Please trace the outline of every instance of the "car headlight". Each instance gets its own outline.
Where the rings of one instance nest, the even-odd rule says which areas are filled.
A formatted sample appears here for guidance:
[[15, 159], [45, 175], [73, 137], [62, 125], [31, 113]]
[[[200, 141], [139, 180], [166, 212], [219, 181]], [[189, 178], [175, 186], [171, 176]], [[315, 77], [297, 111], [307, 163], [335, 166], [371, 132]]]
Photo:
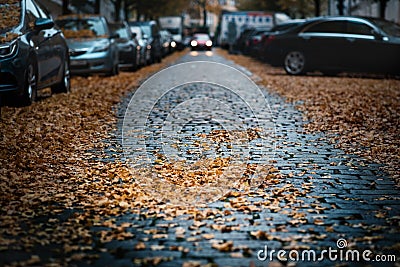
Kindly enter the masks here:
[[9, 44], [5, 45], [1, 45], [0, 48], [0, 57], [5, 57], [13, 55], [17, 50], [18, 44], [17, 40], [15, 40]]
[[171, 47], [175, 48], [176, 46], [176, 42], [174, 41], [171, 42]]
[[211, 45], [212, 47], [212, 42], [213, 41], [210, 40], [206, 41], [206, 46], [210, 47]]
[[192, 45], [190, 46], [197, 46], [197, 41], [193, 40], [192, 40], [190, 44]]
[[92, 51], [93, 52], [105, 52], [109, 49], [110, 45], [111, 44], [102, 44], [104, 45], [99, 45], [94, 47]]

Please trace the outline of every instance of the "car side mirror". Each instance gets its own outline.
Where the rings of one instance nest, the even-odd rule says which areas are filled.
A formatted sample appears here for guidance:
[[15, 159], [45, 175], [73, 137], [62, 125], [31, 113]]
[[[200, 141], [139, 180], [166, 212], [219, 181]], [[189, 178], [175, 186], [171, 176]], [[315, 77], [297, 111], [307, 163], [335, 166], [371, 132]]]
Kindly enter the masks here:
[[133, 33], [131, 34], [132, 38], [133, 39], [137, 37], [137, 33]]
[[39, 30], [49, 29], [53, 27], [54, 27], [55, 24], [54, 24], [53, 20], [46, 18], [37, 18], [34, 25], [35, 30]]

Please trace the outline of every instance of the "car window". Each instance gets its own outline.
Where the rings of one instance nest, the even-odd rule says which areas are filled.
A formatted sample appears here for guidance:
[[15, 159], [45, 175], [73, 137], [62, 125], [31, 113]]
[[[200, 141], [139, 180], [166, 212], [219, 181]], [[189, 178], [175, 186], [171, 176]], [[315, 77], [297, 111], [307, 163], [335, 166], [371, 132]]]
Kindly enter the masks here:
[[130, 27], [132, 33], [136, 33], [136, 38], [138, 39], [142, 39], [142, 31], [140, 27], [137, 27], [133, 26], [135, 27]]
[[395, 23], [383, 20], [377, 19], [376, 19], [372, 21], [377, 25], [387, 34], [391, 36], [400, 37], [400, 25]]
[[210, 39], [208, 35], [202, 34], [200, 35], [196, 35], [195, 36], [194, 35], [195, 39], [200, 40], [209, 40]]
[[146, 37], [150, 37], [152, 36], [151, 34], [151, 30], [150, 26], [144, 25], [142, 25], [141, 28], [144, 34], [148, 36]]
[[308, 27], [304, 32], [311, 33], [344, 33], [346, 29], [346, 22], [344, 21], [325, 21], [323, 22], [318, 22]]
[[126, 28], [123, 27], [121, 28], [116, 29], [115, 33], [117, 33], [121, 39], [122, 38], [129, 39], [128, 32], [127, 32]]
[[40, 16], [40, 17], [45, 18], [50, 18], [50, 17], [46, 11], [41, 8], [43, 7], [39, 6], [41, 5], [37, 3], [33, 0], [31, 0], [32, 2], [35, 6], [38, 11], [38, 12]]
[[26, 3], [26, 10], [29, 21], [30, 22], [34, 22], [36, 19], [41, 17], [38, 11], [35, 6], [31, 0], [27, 0]]
[[365, 35], [372, 35], [373, 31], [373, 28], [366, 24], [361, 22], [348, 21], [347, 24], [347, 28], [346, 33], [352, 34]]

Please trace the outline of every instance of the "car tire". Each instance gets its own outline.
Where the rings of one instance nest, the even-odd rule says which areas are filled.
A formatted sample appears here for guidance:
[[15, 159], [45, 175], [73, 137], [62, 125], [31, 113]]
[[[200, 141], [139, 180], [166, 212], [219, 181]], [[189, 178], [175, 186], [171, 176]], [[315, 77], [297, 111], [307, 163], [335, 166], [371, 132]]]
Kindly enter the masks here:
[[18, 98], [18, 105], [28, 106], [35, 102], [37, 98], [37, 70], [34, 64], [33, 63], [29, 63], [27, 68], [26, 71], [24, 85], [23, 91], [22, 95]]
[[291, 75], [300, 75], [305, 73], [306, 69], [306, 59], [304, 53], [299, 51], [289, 51], [291, 52], [287, 53], [284, 59], [284, 68], [286, 72], [287, 73]]
[[52, 93], [56, 93], [54, 94], [61, 93], [69, 93], [70, 91], [70, 71], [68, 58], [67, 57], [64, 63], [63, 74], [62, 79], [60, 83], [55, 85], [51, 87]]

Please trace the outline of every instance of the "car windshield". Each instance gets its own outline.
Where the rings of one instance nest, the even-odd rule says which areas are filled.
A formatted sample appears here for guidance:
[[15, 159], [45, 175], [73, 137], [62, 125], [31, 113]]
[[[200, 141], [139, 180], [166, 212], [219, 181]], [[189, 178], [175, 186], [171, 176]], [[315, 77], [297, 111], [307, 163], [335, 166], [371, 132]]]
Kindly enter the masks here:
[[151, 27], [146, 25], [141, 25], [143, 26], [140, 26], [144, 34], [148, 36], [146, 37], [151, 37]]
[[200, 34], [202, 35], [197, 35], [193, 36], [195, 37], [195, 39], [202, 41], [206, 41], [210, 39], [208, 35], [204, 34]]
[[5, 1], [0, 1], [0, 34], [4, 34], [7, 33], [17, 26], [19, 25], [21, 17], [21, 5], [19, 0], [9, 0]]
[[136, 34], [136, 38], [138, 39], [142, 39], [142, 31], [140, 27], [138, 27], [132, 26], [134, 27], [130, 27], [131, 31], [131, 32]]
[[119, 35], [120, 39], [121, 38], [129, 39], [130, 37], [129, 38], [128, 33], [125, 27], [120, 26], [116, 26], [118, 27], [114, 30], [115, 33]]
[[392, 22], [381, 20], [377, 20], [379, 19], [373, 21], [386, 33], [391, 36], [400, 37], [400, 25], [397, 24]]
[[57, 20], [57, 24], [63, 31], [66, 38], [88, 38], [103, 37], [107, 37], [107, 31], [106, 27], [101, 19], [97, 18], [79, 18], [77, 19], [65, 19]]

